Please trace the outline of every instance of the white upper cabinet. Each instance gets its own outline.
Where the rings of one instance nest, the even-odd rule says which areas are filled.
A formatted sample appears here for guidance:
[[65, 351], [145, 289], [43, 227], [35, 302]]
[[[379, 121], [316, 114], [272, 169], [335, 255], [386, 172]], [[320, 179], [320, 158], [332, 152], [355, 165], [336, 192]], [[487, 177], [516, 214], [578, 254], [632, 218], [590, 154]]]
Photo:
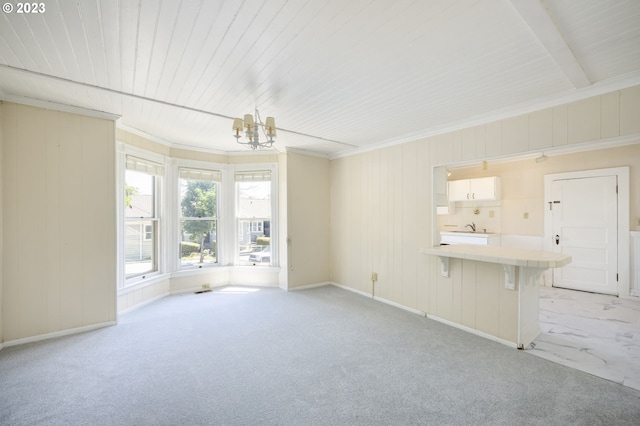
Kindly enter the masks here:
[[470, 180], [467, 179], [463, 180], [448, 181], [448, 193], [449, 201], [458, 201], [465, 200], [469, 199], [470, 195]]
[[469, 179], [450, 181], [448, 183], [448, 191], [449, 201], [465, 201], [472, 200], [476, 201], [491, 200], [500, 200], [500, 177], [487, 177], [485, 178]]

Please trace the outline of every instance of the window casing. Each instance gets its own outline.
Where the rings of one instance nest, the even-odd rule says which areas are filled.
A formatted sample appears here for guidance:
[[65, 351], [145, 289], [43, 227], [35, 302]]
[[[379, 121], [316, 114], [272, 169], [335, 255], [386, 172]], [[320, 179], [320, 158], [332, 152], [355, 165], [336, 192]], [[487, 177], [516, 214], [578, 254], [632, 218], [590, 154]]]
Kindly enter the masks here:
[[181, 268], [199, 267], [216, 265], [219, 261], [218, 218], [221, 181], [221, 171], [189, 168], [179, 168], [180, 204], [179, 208], [180, 214], [179, 236], [180, 240], [179, 259]]
[[270, 266], [275, 263], [272, 256], [271, 233], [272, 209], [272, 173], [268, 170], [256, 170], [252, 171], [235, 171], [236, 199], [236, 217], [237, 241], [236, 252], [238, 265]]
[[160, 210], [159, 206], [163, 171], [163, 165], [128, 155], [125, 164], [125, 171], [124, 234], [124, 273], [127, 281], [159, 271]]

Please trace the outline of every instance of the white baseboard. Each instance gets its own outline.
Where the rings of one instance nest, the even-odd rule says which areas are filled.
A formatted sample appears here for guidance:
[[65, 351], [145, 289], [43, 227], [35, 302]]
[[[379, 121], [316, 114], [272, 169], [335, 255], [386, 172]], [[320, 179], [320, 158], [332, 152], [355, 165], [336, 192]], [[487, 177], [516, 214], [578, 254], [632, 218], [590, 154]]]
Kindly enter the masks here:
[[329, 284], [342, 289], [345, 290], [355, 293], [368, 298], [372, 298], [372, 295], [368, 293], [346, 286], [338, 284], [334, 282], [329, 282]]
[[55, 332], [18, 339], [4, 342], [2, 347], [8, 347], [20, 345], [28, 343], [32, 343], [45, 340], [92, 331], [106, 327], [116, 325], [116, 320], [107, 322], [86, 326], [63, 330]]
[[285, 289], [283, 290], [288, 291], [295, 291], [306, 290], [325, 286], [333, 284], [328, 282], [322, 282], [324, 283], [320, 283], [310, 284], [302, 286]]
[[381, 302], [404, 310], [424, 317], [426, 316], [426, 313], [420, 310], [409, 307], [406, 306], [393, 301], [376, 296], [374, 296], [373, 299]]
[[393, 301], [377, 296], [373, 296], [367, 293], [350, 287], [345, 286], [332, 282], [328, 283], [329, 284], [334, 286], [360, 295], [381, 302], [407, 311], [421, 316], [426, 316], [426, 313], [417, 309], [409, 307]]
[[[194, 293], [196, 292], [206, 290], [201, 287], [194, 287], [190, 288], [186, 288], [182, 289], [172, 290], [169, 293], [169, 295], [178, 295], [190, 293]], [[210, 287], [209, 290], [214, 290], [218, 288], [226, 286], [226, 283], [225, 285]]]
[[161, 299], [171, 294], [169, 293], [165, 293], [163, 294], [155, 297], [144, 301], [122, 310], [123, 311], [118, 311], [118, 315], [125, 314], [136, 310], [144, 306], [148, 305]]
[[486, 333], [477, 330], [442, 318], [435, 316], [431, 314], [427, 314], [427, 318], [459, 329], [476, 335], [505, 345], [513, 348], [517, 348], [517, 344]]

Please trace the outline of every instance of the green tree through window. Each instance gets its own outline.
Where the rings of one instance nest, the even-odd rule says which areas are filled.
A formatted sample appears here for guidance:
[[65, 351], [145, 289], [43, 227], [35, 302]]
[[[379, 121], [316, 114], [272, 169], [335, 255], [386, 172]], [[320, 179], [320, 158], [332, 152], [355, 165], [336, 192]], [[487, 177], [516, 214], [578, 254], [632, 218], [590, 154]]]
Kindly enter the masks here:
[[188, 234], [193, 242], [199, 244], [200, 263], [203, 263], [205, 254], [205, 239], [211, 232], [215, 231], [216, 223], [215, 219], [217, 214], [217, 183], [212, 181], [188, 180], [182, 181], [186, 186], [181, 203], [183, 222], [182, 226], [184, 232]]

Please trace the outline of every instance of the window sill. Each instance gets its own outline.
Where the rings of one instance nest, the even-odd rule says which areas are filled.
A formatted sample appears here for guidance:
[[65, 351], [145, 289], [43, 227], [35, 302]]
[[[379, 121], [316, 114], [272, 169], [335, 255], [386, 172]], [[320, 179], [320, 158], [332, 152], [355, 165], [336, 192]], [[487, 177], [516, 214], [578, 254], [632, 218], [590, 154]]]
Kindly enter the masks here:
[[280, 267], [278, 266], [274, 266], [248, 265], [235, 265], [230, 267], [236, 270], [247, 271], [254, 271], [275, 272], [280, 272]]
[[199, 275], [222, 272], [228, 270], [228, 266], [218, 265], [211, 265], [213, 266], [208, 266], [200, 268], [183, 268], [171, 273], [171, 278]]
[[212, 266], [200, 268], [192, 268], [179, 270], [170, 274], [172, 278], [182, 277], [212, 273], [219, 273], [233, 271], [241, 271], [264, 272], [269, 273], [280, 272], [280, 267], [270, 266], [233, 265], [220, 265], [216, 266]]

